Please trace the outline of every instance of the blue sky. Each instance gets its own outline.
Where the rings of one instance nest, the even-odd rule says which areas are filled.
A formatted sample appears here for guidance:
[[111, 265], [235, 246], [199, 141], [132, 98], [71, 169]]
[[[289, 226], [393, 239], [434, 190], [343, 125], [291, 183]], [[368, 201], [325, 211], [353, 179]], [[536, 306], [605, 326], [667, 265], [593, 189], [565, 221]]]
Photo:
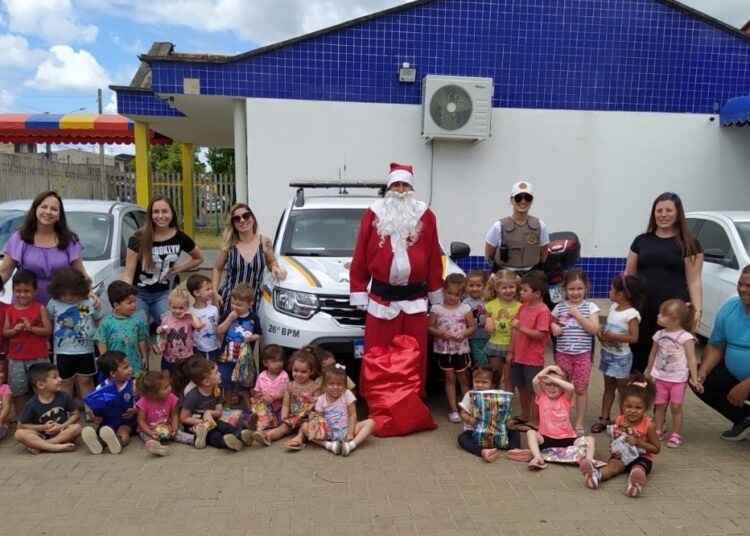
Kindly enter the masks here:
[[[404, 3], [404, 0], [0, 0], [0, 112], [37, 113], [66, 113], [80, 110], [92, 113], [97, 111], [96, 88], [104, 89], [104, 107], [107, 112], [116, 112], [113, 93], [108, 89], [109, 84], [128, 85], [139, 64], [137, 55], [146, 52], [154, 41], [168, 41], [174, 43], [178, 51], [233, 54], [306, 33], [352, 18]], [[742, 26], [750, 17], [750, 2], [746, 0], [682, 0], [687, 4], [735, 26]]]

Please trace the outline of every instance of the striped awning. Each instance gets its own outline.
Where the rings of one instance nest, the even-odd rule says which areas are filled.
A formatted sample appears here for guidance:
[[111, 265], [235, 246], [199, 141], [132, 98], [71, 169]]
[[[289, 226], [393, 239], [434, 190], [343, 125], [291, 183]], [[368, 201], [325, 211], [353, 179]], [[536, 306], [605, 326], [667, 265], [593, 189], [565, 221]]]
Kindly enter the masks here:
[[[0, 114], [0, 143], [19, 143], [23, 144], [34, 143], [76, 144], [134, 144], [134, 122], [125, 116], [114, 114], [12, 114]], [[150, 131], [150, 144], [171, 144], [172, 140], [154, 131]]]

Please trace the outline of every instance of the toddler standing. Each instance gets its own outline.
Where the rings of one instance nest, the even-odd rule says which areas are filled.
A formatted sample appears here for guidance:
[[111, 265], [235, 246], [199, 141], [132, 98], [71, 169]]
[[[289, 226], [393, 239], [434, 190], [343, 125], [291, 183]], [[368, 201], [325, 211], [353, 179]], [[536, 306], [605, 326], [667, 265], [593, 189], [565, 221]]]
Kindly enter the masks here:
[[55, 360], [62, 382], [62, 389], [72, 396], [76, 386], [82, 399], [93, 390], [97, 370], [94, 352], [94, 338], [98, 323], [102, 316], [101, 306], [96, 308], [93, 299], [89, 297], [91, 288], [88, 279], [80, 270], [73, 268], [61, 268], [54, 273], [48, 287], [51, 298], [47, 304], [47, 308], [53, 327], [53, 347]]
[[42, 304], [34, 300], [37, 290], [37, 278], [36, 273], [21, 269], [16, 271], [12, 279], [12, 286], [15, 302], [6, 308], [3, 330], [3, 334], [8, 340], [8, 382], [13, 398], [15, 415], [20, 415], [25, 402], [30, 383], [29, 370], [35, 364], [49, 364], [49, 352], [48, 339], [52, 332], [52, 328], [48, 312]]
[[541, 271], [531, 271], [524, 276], [521, 281], [520, 291], [522, 304], [516, 316], [510, 323], [514, 331], [507, 358], [511, 363], [511, 379], [514, 386], [518, 388], [522, 412], [521, 416], [514, 419], [517, 429], [530, 428], [535, 430], [537, 423], [537, 406], [532, 401], [533, 387], [533, 380], [542, 370], [544, 363], [544, 352], [549, 333], [551, 317], [549, 310], [542, 300], [542, 296], [548, 291], [547, 279]]
[[515, 317], [521, 305], [518, 298], [520, 279], [515, 272], [505, 269], [501, 269], [491, 276], [486, 286], [484, 295], [486, 315], [485, 328], [490, 336], [485, 348], [485, 352], [491, 366], [499, 372], [501, 381], [503, 379], [505, 389], [512, 390], [510, 378], [510, 362], [507, 358], [512, 336], [511, 322]]
[[434, 304], [430, 312], [428, 322], [428, 331], [434, 338], [434, 351], [438, 356], [438, 363], [445, 375], [445, 391], [449, 407], [448, 421], [455, 423], [462, 422], [458, 411], [455, 381], [458, 381], [463, 397], [469, 389], [468, 379], [466, 373], [471, 366], [470, 348], [467, 337], [475, 331], [476, 327], [470, 306], [461, 302], [466, 284], [466, 278], [459, 274], [451, 274], [446, 277], [443, 287], [444, 300], [442, 304]]
[[323, 377], [324, 393], [318, 397], [315, 406], [315, 411], [323, 415], [326, 431], [324, 437], [314, 438], [311, 434], [308, 422], [303, 423], [297, 437], [289, 442], [295, 445], [303, 445], [303, 437], [335, 454], [347, 456], [363, 442], [373, 431], [375, 424], [374, 420], [370, 419], [358, 422], [356, 408], [356, 397], [346, 387], [346, 368], [340, 364], [336, 364], [325, 372]]
[[137, 305], [136, 297], [138, 293], [136, 287], [122, 281], [114, 281], [109, 286], [107, 290], [109, 300], [112, 307], [112, 314], [106, 317], [101, 321], [96, 333], [95, 338], [100, 355], [104, 355], [109, 351], [115, 350], [124, 353], [128, 357], [134, 376], [148, 368], [148, 343], [149, 335], [147, 326], [135, 313]]
[[0, 363], [0, 440], [4, 439], [9, 432], [8, 421], [10, 413], [12, 396], [10, 388], [6, 383], [6, 377], [5, 370], [2, 363]]
[[210, 302], [214, 295], [212, 280], [203, 274], [194, 274], [189, 277], [186, 283], [186, 287], [193, 299], [193, 304], [190, 311], [199, 321], [204, 326], [193, 331], [194, 350], [193, 355], [209, 359], [215, 362], [219, 361], [221, 347], [217, 335], [217, 331], [219, 315], [218, 308]]
[[203, 327], [199, 320], [190, 311], [190, 294], [183, 287], [176, 287], [170, 291], [168, 299], [169, 312], [162, 319], [161, 324], [156, 331], [157, 335], [161, 335], [163, 342], [158, 349], [162, 356], [161, 368], [175, 374], [178, 367], [193, 355], [193, 330]]
[[550, 326], [550, 331], [557, 339], [555, 347], [555, 362], [567, 375], [572, 380], [576, 397], [576, 436], [582, 436], [585, 432], [584, 426], [593, 353], [593, 337], [599, 332], [599, 307], [584, 298], [589, 287], [585, 273], [579, 269], [565, 271], [561, 284], [565, 294], [565, 300], [557, 304], [551, 313], [553, 321]]
[[489, 338], [489, 335], [485, 328], [487, 318], [483, 296], [484, 290], [487, 283], [487, 276], [485, 272], [481, 270], [476, 269], [470, 271], [467, 275], [466, 296], [462, 302], [470, 306], [477, 330], [469, 336], [469, 343], [473, 364], [476, 366], [487, 363], [488, 359], [484, 350]]
[[668, 404], [671, 412], [673, 428], [666, 447], [676, 448], [682, 445], [683, 405], [689, 378], [691, 384], [698, 392], [702, 392], [702, 386], [698, 380], [697, 363], [695, 352], [695, 338], [690, 331], [694, 323], [694, 309], [683, 301], [678, 299], [670, 299], [661, 304], [657, 320], [658, 325], [663, 328], [653, 335], [653, 344], [646, 370], [646, 378], [655, 380], [655, 404], [654, 423], [657, 437], [661, 440], [664, 434], [663, 428]]

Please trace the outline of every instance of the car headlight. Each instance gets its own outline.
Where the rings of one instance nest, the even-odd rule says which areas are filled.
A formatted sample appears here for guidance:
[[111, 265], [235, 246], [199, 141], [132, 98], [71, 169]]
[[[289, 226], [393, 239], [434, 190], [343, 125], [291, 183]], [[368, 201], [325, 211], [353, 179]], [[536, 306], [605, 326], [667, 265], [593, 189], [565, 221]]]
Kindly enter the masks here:
[[273, 297], [274, 308], [282, 313], [302, 319], [309, 319], [318, 311], [319, 303], [317, 295], [310, 293], [291, 290], [275, 287]]

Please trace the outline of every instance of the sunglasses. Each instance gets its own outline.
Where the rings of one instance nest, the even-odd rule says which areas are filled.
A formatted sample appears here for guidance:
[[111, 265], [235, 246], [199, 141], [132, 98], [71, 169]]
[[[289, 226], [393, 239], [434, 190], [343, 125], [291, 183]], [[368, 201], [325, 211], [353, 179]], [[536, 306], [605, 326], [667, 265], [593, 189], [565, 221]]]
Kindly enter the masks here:
[[248, 211], [247, 211], [239, 215], [235, 215], [231, 216], [231, 222], [234, 224], [238, 223], [242, 220], [247, 221], [251, 219], [252, 217], [252, 213]]
[[528, 202], [532, 202], [533, 200], [533, 196], [529, 194], [525, 193], [520, 193], [516, 195], [513, 198], [516, 203], [519, 203], [523, 201]]

